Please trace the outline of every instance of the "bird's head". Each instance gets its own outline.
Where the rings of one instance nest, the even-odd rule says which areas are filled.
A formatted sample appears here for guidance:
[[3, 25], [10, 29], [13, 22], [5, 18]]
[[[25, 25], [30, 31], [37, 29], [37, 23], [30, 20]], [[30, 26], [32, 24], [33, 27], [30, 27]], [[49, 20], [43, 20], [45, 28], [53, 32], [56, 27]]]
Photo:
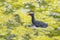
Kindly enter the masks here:
[[35, 14], [33, 13], [35, 12], [31, 11], [27, 13], [30, 13], [27, 15], [33, 16]]

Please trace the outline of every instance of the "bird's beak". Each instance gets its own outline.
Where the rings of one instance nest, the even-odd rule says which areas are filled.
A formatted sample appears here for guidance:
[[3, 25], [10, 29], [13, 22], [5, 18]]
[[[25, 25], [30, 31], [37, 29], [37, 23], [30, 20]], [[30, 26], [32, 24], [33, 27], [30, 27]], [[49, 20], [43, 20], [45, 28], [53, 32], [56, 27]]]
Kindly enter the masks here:
[[28, 15], [30, 15], [29, 13]]
[[26, 15], [31, 15], [29, 13]]

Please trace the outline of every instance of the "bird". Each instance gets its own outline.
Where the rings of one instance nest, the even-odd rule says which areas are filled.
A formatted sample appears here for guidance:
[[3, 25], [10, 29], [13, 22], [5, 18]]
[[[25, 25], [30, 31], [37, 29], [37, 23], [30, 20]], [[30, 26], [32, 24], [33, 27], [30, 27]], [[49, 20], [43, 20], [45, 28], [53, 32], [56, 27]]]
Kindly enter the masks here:
[[27, 13], [30, 13], [28, 15], [32, 16], [31, 17], [32, 24], [36, 27], [38, 27], [47, 28], [48, 26], [48, 24], [43, 22], [44, 21], [41, 21], [35, 20], [34, 13], [35, 12], [31, 11]]

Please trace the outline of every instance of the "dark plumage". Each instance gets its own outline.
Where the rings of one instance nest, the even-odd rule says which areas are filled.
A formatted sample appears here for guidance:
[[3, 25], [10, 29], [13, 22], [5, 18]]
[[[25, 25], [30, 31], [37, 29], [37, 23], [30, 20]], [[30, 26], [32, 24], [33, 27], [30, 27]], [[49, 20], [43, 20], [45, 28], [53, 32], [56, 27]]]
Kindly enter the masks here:
[[48, 24], [41, 21], [39, 21], [35, 20], [34, 16], [34, 12], [29, 12], [30, 17], [31, 15], [32, 20], [32, 24], [37, 27], [43, 27], [44, 28], [48, 27]]

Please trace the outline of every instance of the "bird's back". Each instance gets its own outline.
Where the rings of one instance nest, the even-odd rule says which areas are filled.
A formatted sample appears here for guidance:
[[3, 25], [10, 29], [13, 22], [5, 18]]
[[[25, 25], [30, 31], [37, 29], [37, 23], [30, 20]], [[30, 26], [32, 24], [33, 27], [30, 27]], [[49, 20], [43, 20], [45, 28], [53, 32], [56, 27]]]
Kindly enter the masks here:
[[48, 27], [48, 24], [41, 21], [35, 21], [33, 24], [37, 27], [41, 27], [45, 28]]

